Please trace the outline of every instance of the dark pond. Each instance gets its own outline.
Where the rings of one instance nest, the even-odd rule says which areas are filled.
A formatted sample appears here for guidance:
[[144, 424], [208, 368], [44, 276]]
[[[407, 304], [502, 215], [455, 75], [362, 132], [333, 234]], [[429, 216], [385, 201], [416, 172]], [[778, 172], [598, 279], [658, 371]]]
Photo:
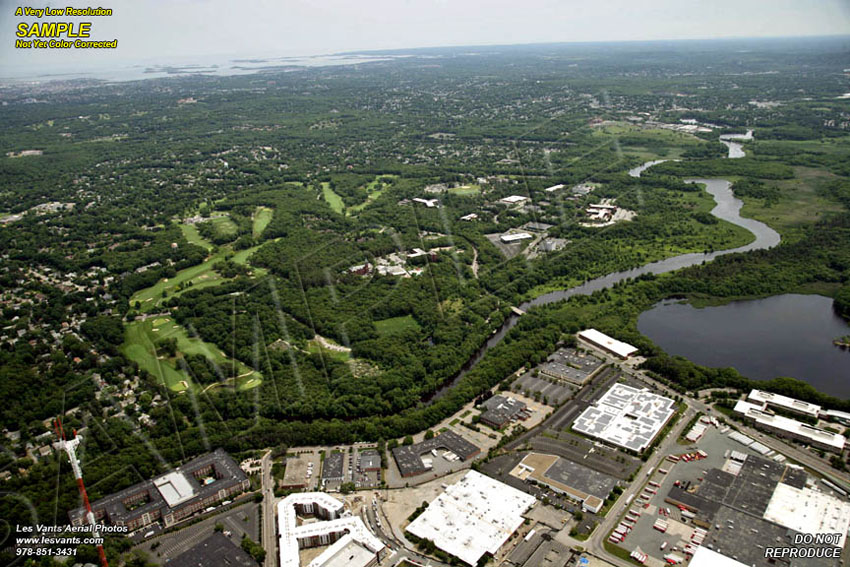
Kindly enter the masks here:
[[748, 378], [765, 380], [780, 376], [790, 376], [807, 382], [820, 391], [842, 398], [850, 398], [850, 351], [838, 348], [831, 343], [837, 337], [850, 334], [850, 327], [833, 312], [831, 298], [815, 295], [786, 294], [758, 300], [740, 301], [724, 305], [698, 309], [686, 303], [667, 301], [659, 303], [639, 316], [638, 329], [668, 353], [681, 355], [698, 364], [711, 367], [733, 367]]

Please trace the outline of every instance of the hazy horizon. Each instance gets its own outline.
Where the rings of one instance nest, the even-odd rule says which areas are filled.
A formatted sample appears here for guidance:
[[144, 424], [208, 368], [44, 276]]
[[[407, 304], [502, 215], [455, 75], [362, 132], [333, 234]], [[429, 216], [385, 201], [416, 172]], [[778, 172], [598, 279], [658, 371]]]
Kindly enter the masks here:
[[[710, 4], [677, 0], [648, 0], [638, 4], [625, 0], [590, 3], [583, 1], [530, 0], [521, 4], [506, 0], [470, 0], [450, 2], [443, 0], [374, 0], [356, 5], [340, 0], [322, 2], [257, 0], [237, 6], [226, 0], [193, 0], [130, 2], [124, 0], [99, 6], [113, 9], [113, 17], [46, 18], [42, 21], [91, 21], [91, 40], [119, 40], [117, 50], [49, 49], [15, 49], [15, 33], [18, 22], [35, 23], [39, 19], [16, 16], [11, 5], [0, 14], [0, 44], [3, 50], [0, 76], [19, 75], [21, 69], [32, 71], [60, 68], [71, 73], [106, 66], [118, 66], [136, 63], [201, 60], [213, 58], [300, 57], [320, 55], [460, 47], [480, 47], [555, 44], [729, 39], [794, 38], [850, 35], [850, 5], [842, 0], [716, 0]], [[65, 7], [65, 3], [48, 1], [46, 7]]]

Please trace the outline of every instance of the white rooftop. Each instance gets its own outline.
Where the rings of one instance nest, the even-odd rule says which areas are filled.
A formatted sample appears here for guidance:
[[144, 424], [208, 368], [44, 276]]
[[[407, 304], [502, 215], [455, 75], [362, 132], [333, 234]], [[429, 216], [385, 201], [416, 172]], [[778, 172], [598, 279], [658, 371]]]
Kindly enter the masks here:
[[[346, 537], [350, 537], [361, 546], [371, 551], [373, 556], [384, 548], [384, 543], [371, 533], [360, 518], [356, 516], [340, 517], [330, 520], [298, 525], [295, 505], [317, 506], [338, 516], [344, 511], [344, 504], [326, 493], [318, 492], [310, 493], [295, 493], [288, 496], [277, 504], [280, 567], [299, 567], [299, 540], [324, 535], [346, 533], [337, 543]], [[333, 548], [332, 546], [311, 563], [309, 567], [324, 567], [325, 563], [315, 563]], [[336, 557], [332, 554], [325, 558], [330, 561]]]
[[195, 493], [192, 485], [183, 472], [178, 471], [174, 471], [156, 479], [153, 481], [158, 490], [167, 503], [172, 508], [181, 503], [193, 497]]
[[646, 389], [639, 389], [617, 382], [593, 405], [587, 408], [578, 416], [572, 426], [575, 430], [585, 434], [637, 452], [643, 451], [651, 442], [675, 411], [673, 400], [653, 393]]
[[807, 488], [799, 489], [779, 482], [764, 514], [765, 519], [802, 533], [814, 534], [825, 533], [838, 533], [842, 535], [838, 546], [843, 548], [848, 530], [850, 526], [850, 504], [825, 493]]
[[589, 329], [578, 332], [578, 336], [591, 343], [605, 348], [624, 358], [625, 358], [636, 352], [638, 349], [631, 345], [617, 340], [595, 329]]
[[768, 413], [763, 405], [757, 405], [740, 399], [736, 404], [734, 411], [754, 420], [756, 424], [774, 428], [798, 435], [811, 441], [831, 446], [840, 452], [844, 448], [846, 441], [844, 436], [821, 429], [796, 420], [779, 415]]
[[566, 186], [563, 184], [559, 184], [552, 186], [545, 189], [543, 190], [547, 192], [552, 192], [563, 188]]
[[309, 563], [308, 567], [364, 567], [370, 564], [375, 558], [375, 553], [357, 541], [350, 534], [344, 536], [329, 547], [320, 555]]
[[689, 567], [748, 567], [747, 565], [736, 560], [728, 557], [705, 547], [699, 546], [690, 561]]
[[814, 417], [818, 417], [821, 409], [821, 406], [781, 395], [769, 392], [753, 389], [747, 398], [755, 403], [769, 404], [784, 408]]
[[407, 531], [419, 537], [432, 540], [437, 547], [471, 565], [475, 565], [486, 552], [495, 555], [499, 549], [524, 521], [522, 514], [534, 504], [536, 498], [475, 471], [469, 471], [461, 480], [450, 486], [431, 503], [426, 510], [407, 527]]
[[512, 195], [501, 199], [500, 198], [500, 202], [508, 204], [514, 204], [522, 202], [528, 200], [528, 197], [517, 195]]

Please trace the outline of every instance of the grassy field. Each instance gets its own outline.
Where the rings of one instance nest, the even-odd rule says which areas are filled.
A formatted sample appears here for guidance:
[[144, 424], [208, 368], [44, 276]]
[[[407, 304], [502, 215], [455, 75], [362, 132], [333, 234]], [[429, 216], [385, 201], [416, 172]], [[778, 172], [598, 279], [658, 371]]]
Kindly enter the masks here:
[[235, 236], [238, 230], [237, 225], [229, 218], [231, 217], [224, 215], [226, 216], [220, 216], [212, 217], [208, 222], [212, 223], [215, 233], [223, 237], [228, 237]]
[[272, 219], [273, 215], [273, 210], [269, 207], [257, 207], [253, 217], [253, 235], [255, 239], [260, 236]]
[[[169, 297], [183, 292], [176, 289], [183, 282], [191, 282], [192, 286], [182, 290], [195, 289], [217, 285], [225, 281], [213, 268], [214, 264], [224, 259], [232, 250], [228, 247], [222, 247], [217, 253], [211, 256], [204, 262], [198, 265], [187, 268], [177, 273], [175, 277], [162, 279], [154, 285], [137, 292], [130, 298], [130, 305], [134, 307], [137, 301], [140, 305], [139, 310], [143, 312], [149, 312], [161, 305], [164, 299], [161, 294], [165, 291]], [[249, 256], [260, 247], [257, 246], [242, 250], [233, 255], [232, 260], [239, 264], [246, 264]], [[265, 270], [255, 269], [255, 275], [260, 276], [265, 275]]]
[[742, 216], [754, 218], [770, 226], [782, 235], [784, 241], [793, 241], [796, 237], [795, 232], [800, 226], [818, 221], [822, 215], [843, 210], [841, 205], [819, 194], [819, 186], [838, 177], [826, 171], [803, 167], [794, 167], [795, 178], [786, 180], [765, 180], [766, 184], [778, 187], [781, 193], [778, 202], [766, 206], [764, 199], [743, 197], [744, 205], [741, 212]]
[[374, 323], [379, 334], [383, 336], [396, 334], [408, 330], [408, 329], [419, 330], [420, 326], [416, 320], [410, 315], [397, 317], [376, 321]]
[[[217, 363], [222, 364], [230, 361], [229, 357], [215, 346], [198, 338], [190, 337], [185, 328], [176, 323], [172, 318], [167, 316], [134, 321], [125, 327], [125, 340], [121, 351], [130, 359], [138, 363], [140, 367], [146, 370], [173, 391], [180, 392], [194, 386], [188, 374], [179, 368], [175, 358], [168, 358], [157, 356], [155, 343], [163, 339], [176, 338], [178, 351], [184, 355], [195, 354], [203, 355]], [[238, 361], [239, 375], [235, 378], [238, 389], [249, 389], [262, 383], [262, 375], [252, 370]]]
[[199, 234], [197, 227], [193, 224], [180, 224], [180, 227], [186, 240], [190, 243], [203, 247], [209, 251], [213, 248], [213, 245]]
[[330, 187], [329, 182], [321, 182], [322, 190], [324, 198], [335, 212], [342, 214], [344, 209], [344, 204], [341, 197], [334, 192]]
[[367, 201], [351, 207], [345, 212], [348, 214], [357, 213], [373, 202], [383, 194], [387, 187], [388, 186], [380, 181], [380, 178], [385, 177], [399, 177], [396, 175], [385, 174], [378, 176], [365, 187], [368, 193]]
[[478, 194], [481, 190], [480, 185], [474, 184], [464, 185], [456, 187], [450, 188], [447, 192], [457, 195], [465, 196]]

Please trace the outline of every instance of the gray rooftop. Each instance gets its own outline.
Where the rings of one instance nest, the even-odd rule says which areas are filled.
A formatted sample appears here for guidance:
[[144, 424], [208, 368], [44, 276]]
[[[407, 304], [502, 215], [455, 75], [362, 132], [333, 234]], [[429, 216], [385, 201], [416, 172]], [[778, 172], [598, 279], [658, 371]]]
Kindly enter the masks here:
[[339, 452], [332, 452], [326, 456], [323, 462], [321, 477], [326, 480], [342, 479], [343, 473], [344, 454]]
[[526, 404], [514, 398], [497, 395], [490, 398], [482, 404], [487, 410], [481, 415], [481, 419], [487, 422], [496, 424], [500, 427], [511, 420], [515, 416], [527, 408]]
[[400, 471], [403, 476], [408, 476], [428, 472], [420, 456], [434, 449], [444, 449], [452, 452], [465, 461], [477, 455], [480, 451], [478, 447], [452, 431], [446, 431], [429, 440], [407, 446], [401, 446], [394, 448], [392, 452]]
[[[186, 483], [191, 487], [192, 497], [181, 502], [173, 508], [181, 508], [199, 500], [206, 499], [220, 490], [230, 488], [247, 480], [246, 475], [232, 458], [222, 448], [215, 451], [198, 457], [178, 467], [174, 471], [131, 486], [123, 490], [98, 500], [90, 505], [97, 516], [101, 511], [105, 512], [110, 523], [126, 524], [132, 519], [157, 510], [170, 508], [168, 504], [155, 483], [165, 476], [181, 472]], [[203, 485], [193, 474], [210, 466], [214, 468], [215, 481]], [[124, 503], [142, 493], [146, 494], [147, 502], [130, 510]], [[84, 517], [84, 507], [69, 511], [69, 516], [72, 520]]]

